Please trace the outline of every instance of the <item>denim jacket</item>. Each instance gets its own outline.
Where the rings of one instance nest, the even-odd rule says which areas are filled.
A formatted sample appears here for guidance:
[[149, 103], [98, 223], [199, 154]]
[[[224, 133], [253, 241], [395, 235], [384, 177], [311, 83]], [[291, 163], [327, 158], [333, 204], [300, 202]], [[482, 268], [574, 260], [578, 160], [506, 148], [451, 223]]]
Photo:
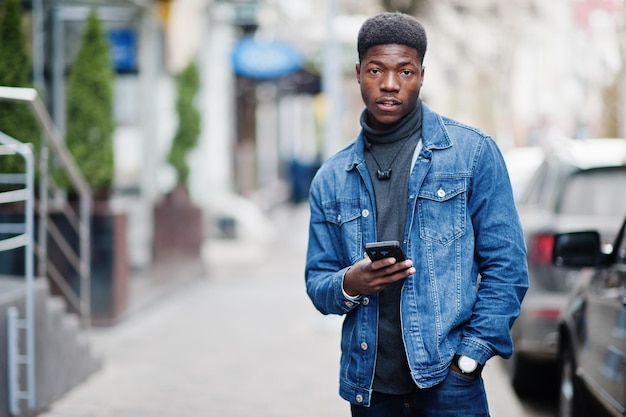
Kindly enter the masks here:
[[[444, 379], [455, 353], [466, 355], [483, 364], [494, 355], [510, 357], [513, 349], [510, 332], [528, 285], [525, 244], [505, 163], [495, 142], [479, 130], [438, 115], [422, 103], [422, 147], [410, 174], [403, 248], [418, 272], [405, 279], [401, 295], [401, 328], [411, 374], [418, 388], [432, 387]], [[316, 308], [324, 314], [345, 315], [341, 341], [340, 396], [357, 405], [369, 405], [376, 359], [378, 304], [378, 294], [365, 296], [355, 301], [346, 298], [342, 289], [343, 277], [351, 265], [363, 258], [365, 243], [376, 241], [376, 207], [372, 182], [365, 163], [363, 132], [355, 140], [325, 163], [313, 179], [310, 190], [310, 223], [305, 276], [307, 292]]]

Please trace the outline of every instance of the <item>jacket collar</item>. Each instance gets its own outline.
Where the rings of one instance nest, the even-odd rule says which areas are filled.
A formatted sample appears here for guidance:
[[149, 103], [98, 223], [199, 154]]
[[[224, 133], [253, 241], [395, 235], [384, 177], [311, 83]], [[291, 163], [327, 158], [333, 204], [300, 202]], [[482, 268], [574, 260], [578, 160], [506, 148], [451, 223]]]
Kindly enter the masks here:
[[[443, 118], [437, 113], [433, 111], [421, 100], [422, 114], [422, 152], [430, 152], [433, 150], [444, 149], [452, 146], [452, 142], [444, 125]], [[349, 171], [353, 169], [364, 161], [365, 142], [364, 137], [363, 130], [361, 130], [356, 139], [345, 170]]]

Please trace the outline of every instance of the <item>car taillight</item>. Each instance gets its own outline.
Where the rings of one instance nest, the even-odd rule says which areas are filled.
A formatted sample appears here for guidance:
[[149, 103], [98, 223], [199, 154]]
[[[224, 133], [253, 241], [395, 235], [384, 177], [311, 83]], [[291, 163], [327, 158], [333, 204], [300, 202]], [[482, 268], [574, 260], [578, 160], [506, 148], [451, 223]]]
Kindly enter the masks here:
[[554, 236], [553, 234], [538, 234], [531, 237], [529, 248], [529, 263], [536, 265], [548, 265], [552, 263]]
[[559, 318], [561, 313], [561, 310], [557, 308], [542, 308], [544, 309], [532, 310], [527, 314], [530, 316], [537, 319], [548, 319], [555, 320]]

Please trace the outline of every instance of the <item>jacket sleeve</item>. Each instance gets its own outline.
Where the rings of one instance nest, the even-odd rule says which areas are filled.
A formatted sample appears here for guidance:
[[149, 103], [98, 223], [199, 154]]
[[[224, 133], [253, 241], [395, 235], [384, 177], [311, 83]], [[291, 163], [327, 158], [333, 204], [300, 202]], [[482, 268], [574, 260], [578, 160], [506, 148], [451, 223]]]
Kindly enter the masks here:
[[343, 277], [351, 265], [346, 265], [340, 239], [333, 234], [338, 232], [332, 229], [336, 227], [325, 220], [320, 187], [321, 180], [318, 175], [314, 179], [311, 185], [309, 198], [310, 204], [310, 215], [309, 234], [305, 272], [305, 280], [307, 293], [316, 308], [323, 314], [345, 314], [357, 306], [359, 302], [345, 298], [343, 290]]
[[475, 236], [475, 260], [480, 276], [477, 297], [469, 324], [464, 330], [463, 337], [458, 353], [468, 355], [483, 363], [492, 356], [497, 354], [506, 358], [511, 357], [513, 345], [509, 330], [520, 313], [522, 301], [528, 287], [528, 278], [526, 248], [522, 229], [516, 209], [509, 177], [503, 157], [496, 144], [491, 138], [487, 138], [483, 143], [475, 162], [473, 179], [468, 197], [468, 205]]

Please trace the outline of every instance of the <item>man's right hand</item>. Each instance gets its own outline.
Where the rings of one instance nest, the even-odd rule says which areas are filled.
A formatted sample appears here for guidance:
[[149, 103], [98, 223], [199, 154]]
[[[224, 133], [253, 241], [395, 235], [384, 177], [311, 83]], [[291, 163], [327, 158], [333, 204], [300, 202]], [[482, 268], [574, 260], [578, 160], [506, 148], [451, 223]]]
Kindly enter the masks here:
[[344, 290], [349, 296], [368, 295], [378, 293], [388, 286], [411, 275], [415, 274], [416, 271], [411, 260], [406, 260], [398, 262], [392, 257], [382, 259], [373, 262], [366, 257], [356, 263], [349, 269], [344, 277]]

